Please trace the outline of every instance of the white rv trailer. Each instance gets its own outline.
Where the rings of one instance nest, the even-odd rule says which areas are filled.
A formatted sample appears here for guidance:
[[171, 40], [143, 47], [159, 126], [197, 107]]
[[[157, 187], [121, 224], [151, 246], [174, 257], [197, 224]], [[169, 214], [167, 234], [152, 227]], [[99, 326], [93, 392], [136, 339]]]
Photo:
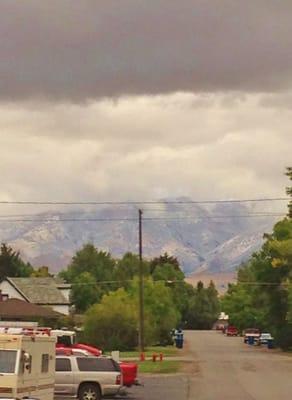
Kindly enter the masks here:
[[0, 398], [11, 399], [36, 398], [40, 400], [53, 400], [54, 394], [55, 372], [55, 345], [56, 339], [52, 337], [44, 330], [21, 328], [9, 328], [0, 328]]

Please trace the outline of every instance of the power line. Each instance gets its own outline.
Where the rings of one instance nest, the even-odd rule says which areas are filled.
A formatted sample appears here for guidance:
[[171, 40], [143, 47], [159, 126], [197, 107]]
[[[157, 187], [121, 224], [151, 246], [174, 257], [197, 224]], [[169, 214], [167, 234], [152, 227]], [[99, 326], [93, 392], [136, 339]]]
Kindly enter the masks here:
[[[72, 286], [90, 286], [101, 285], [116, 284], [120, 284], [120, 285], [127, 282], [133, 282], [137, 280], [138, 279], [132, 279], [122, 280], [123, 279], [119, 280], [100, 281], [90, 282], [77, 282], [67, 283], [70, 284]], [[153, 280], [154, 283], [158, 282], [169, 283], [167, 284], [184, 283], [188, 283], [184, 280], [173, 280], [162, 279], [158, 280]]]
[[10, 201], [0, 200], [0, 204], [5, 205], [132, 205], [155, 204], [206, 204], [235, 203], [258, 202], [264, 202], [287, 201], [291, 199], [288, 197], [278, 197], [276, 198], [268, 198], [246, 199], [222, 200], [204, 200], [200, 201], [192, 200], [168, 200], [146, 201], [78, 201], [80, 202], [74, 201]]
[[[28, 217], [32, 218], [37, 217], [44, 217], [44, 220], [46, 215], [48, 219], [53, 219], [71, 214], [76, 215], [83, 215], [85, 214], [94, 216], [91, 218], [102, 218], [100, 217], [94, 217], [97, 215], [94, 213], [90, 213], [82, 211], [63, 212], [55, 212], [51, 211], [46, 213], [12, 214], [4, 214], [0, 215], [0, 219], [15, 218], [23, 218]], [[144, 212], [148, 215], [154, 213], [161, 215], [166, 214], [175, 214], [181, 217], [192, 217], [190, 218], [197, 217], [194, 215], [190, 215], [191, 211], [187, 210], [177, 210], [169, 209], [171, 210], [151, 209], [144, 209]], [[285, 215], [284, 213], [272, 211], [257, 211], [253, 212], [248, 212], [245, 214], [237, 214], [240, 215], [262, 215], [266, 216], [273, 215], [271, 216]], [[208, 215], [198, 215], [198, 217], [208, 217]], [[78, 217], [73, 217], [71, 219], [75, 219]], [[224, 215], [220, 215], [220, 217], [224, 217]], [[89, 217], [85, 219], [90, 219]]]
[[[76, 282], [68, 283], [72, 286], [90, 286], [101, 285], [116, 284], [120, 284], [137, 281], [138, 283], [137, 279], [128, 279], [124, 280], [119, 280], [100, 281], [90, 282]], [[237, 281], [239, 282], [231, 283], [232, 285], [239, 284], [249, 285], [256, 286], [278, 286], [287, 287], [292, 286], [292, 283], [270, 282], [247, 282]], [[171, 284], [182, 283], [189, 283], [185, 280], [173, 280], [161, 279], [159, 280], [153, 280], [153, 282], [159, 282]]]
[[249, 285], [256, 286], [292, 286], [292, 283], [278, 282], [248, 282], [238, 281], [237, 284]]
[[[221, 219], [240, 218], [238, 219], [252, 218], [283, 217], [287, 214], [281, 213], [277, 213], [273, 214], [253, 214], [231, 215], [224, 215], [202, 216], [170, 217], [146, 217], [142, 220], [147, 221], [175, 221], [200, 220]], [[54, 223], [67, 222], [124, 222], [137, 222], [137, 218], [131, 217], [133, 218], [67, 218], [35, 219], [1, 219], [0, 223], [9, 223], [32, 222], [50, 222]]]

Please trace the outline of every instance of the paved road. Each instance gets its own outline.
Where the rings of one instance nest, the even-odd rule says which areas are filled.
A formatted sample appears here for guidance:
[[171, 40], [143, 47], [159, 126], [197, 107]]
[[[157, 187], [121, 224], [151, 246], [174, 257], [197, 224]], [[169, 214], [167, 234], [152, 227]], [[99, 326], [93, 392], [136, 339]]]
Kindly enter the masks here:
[[279, 400], [292, 400], [292, 357], [275, 351], [262, 348], [256, 348], [243, 344], [242, 338], [225, 337], [222, 333], [207, 331], [190, 331], [185, 333], [188, 351], [194, 361], [188, 365], [188, 374], [165, 377], [143, 377], [146, 387], [130, 389], [128, 399], [167, 400]]

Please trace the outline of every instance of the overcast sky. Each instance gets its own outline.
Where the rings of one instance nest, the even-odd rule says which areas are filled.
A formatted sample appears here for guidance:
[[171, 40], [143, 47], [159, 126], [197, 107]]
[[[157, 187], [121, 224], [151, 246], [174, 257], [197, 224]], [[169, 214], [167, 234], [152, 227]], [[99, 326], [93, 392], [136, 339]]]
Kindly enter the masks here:
[[187, 196], [198, 199], [249, 198], [283, 196], [286, 179], [283, 175], [285, 167], [292, 164], [292, 1], [265, 0], [43, 0], [0, 0], [0, 165], [1, 175], [0, 198], [6, 200], [145, 200], [166, 197]]

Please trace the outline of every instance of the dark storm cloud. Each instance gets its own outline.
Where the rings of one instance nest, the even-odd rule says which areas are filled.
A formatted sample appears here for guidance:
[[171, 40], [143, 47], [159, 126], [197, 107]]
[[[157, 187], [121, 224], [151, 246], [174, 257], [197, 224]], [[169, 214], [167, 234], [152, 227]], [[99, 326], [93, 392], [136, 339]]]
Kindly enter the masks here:
[[87, 99], [135, 94], [154, 94], [178, 91], [224, 91], [231, 90], [254, 91], [280, 91], [292, 86], [292, 1], [284, 0], [127, 0], [34, 0], [0, 0], [0, 98], [5, 101], [39, 97], [64, 100], [83, 101]]

